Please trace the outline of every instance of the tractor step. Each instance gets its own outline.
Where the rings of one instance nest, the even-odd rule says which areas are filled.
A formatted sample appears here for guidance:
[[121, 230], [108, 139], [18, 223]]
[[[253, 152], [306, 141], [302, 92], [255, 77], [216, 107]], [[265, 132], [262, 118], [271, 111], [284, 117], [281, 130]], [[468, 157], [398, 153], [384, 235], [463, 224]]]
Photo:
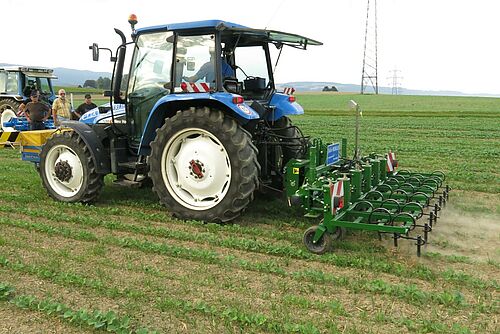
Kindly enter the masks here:
[[138, 170], [139, 172], [139, 174], [146, 174], [148, 169], [148, 167], [147, 163], [143, 162], [138, 162], [134, 161], [132, 162], [122, 162], [118, 163], [118, 166], [121, 168], [131, 170]]
[[125, 187], [132, 188], [137, 188], [141, 187], [142, 183], [137, 181], [127, 180], [129, 179], [119, 178], [121, 179], [114, 180], [113, 183], [114, 184]]

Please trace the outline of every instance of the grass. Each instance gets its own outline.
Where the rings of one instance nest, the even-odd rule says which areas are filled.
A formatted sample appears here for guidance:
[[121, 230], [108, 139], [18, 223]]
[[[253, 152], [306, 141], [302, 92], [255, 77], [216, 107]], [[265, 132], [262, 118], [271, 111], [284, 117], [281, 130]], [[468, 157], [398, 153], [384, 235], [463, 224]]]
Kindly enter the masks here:
[[[408, 242], [393, 250], [390, 240], [380, 241], [370, 233], [354, 232], [336, 245], [333, 253], [317, 256], [307, 253], [301, 242], [302, 232], [316, 222], [303, 218], [297, 210], [288, 209], [282, 200], [258, 197], [236, 223], [221, 225], [174, 219], [149, 189], [123, 189], [112, 184], [112, 177], [106, 177], [106, 186], [96, 205], [64, 204], [49, 199], [33, 166], [20, 160], [17, 150], [0, 149], [0, 315], [9, 314], [9, 329], [0, 323], [0, 331], [43, 332], [58, 328], [63, 332], [89, 332], [146, 333], [153, 330], [159, 333], [386, 333], [399, 331], [415, 333], [498, 333], [500, 240], [500, 180], [497, 167], [500, 163], [500, 113], [497, 99], [399, 96], [369, 96], [330, 94], [304, 94], [297, 97], [306, 110], [306, 115], [292, 118], [306, 133], [332, 142], [346, 136], [352, 144], [354, 120], [347, 108], [347, 101], [354, 98], [363, 108], [361, 143], [363, 152], [395, 150], [403, 167], [418, 170], [444, 170], [453, 189], [451, 200], [431, 236], [421, 259], [414, 257], [414, 246]], [[40, 318], [26, 327], [25, 318]]]

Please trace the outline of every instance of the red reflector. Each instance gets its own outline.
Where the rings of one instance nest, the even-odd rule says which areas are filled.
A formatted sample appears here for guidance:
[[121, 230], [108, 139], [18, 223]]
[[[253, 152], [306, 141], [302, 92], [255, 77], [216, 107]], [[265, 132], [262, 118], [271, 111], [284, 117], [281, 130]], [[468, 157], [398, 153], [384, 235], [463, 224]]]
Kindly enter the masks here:
[[291, 95], [291, 96], [288, 97], [288, 101], [291, 103], [295, 102], [296, 101], [296, 97]]
[[242, 104], [244, 102], [244, 98], [240, 96], [237, 96], [232, 98], [232, 102], [235, 104]]
[[180, 86], [183, 91], [186, 91], [187, 89], [187, 83], [186, 82], [182, 82]]

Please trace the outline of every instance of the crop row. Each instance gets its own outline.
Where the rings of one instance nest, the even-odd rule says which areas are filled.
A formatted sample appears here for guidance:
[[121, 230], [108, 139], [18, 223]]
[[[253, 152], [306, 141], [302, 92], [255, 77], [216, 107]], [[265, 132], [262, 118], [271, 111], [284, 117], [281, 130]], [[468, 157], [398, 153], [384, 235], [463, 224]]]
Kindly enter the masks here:
[[[191, 318], [193, 313], [198, 313], [232, 325], [236, 324], [243, 327], [280, 333], [298, 333], [311, 334], [320, 333], [316, 323], [309, 322], [295, 323], [288, 321], [272, 319], [261, 313], [246, 312], [232, 306], [216, 306], [203, 301], [194, 302], [170, 296], [160, 298], [154, 303], [155, 308], [163, 312], [180, 313]], [[364, 319], [382, 323], [390, 323], [398, 325], [403, 325], [410, 330], [422, 332], [449, 333], [470, 333], [469, 329], [458, 324], [451, 326], [435, 320], [425, 319], [415, 319], [400, 317], [394, 317], [378, 311], [372, 319]], [[302, 305], [305, 310], [318, 309], [323, 311], [327, 309], [343, 317], [350, 317], [351, 315], [345, 312], [339, 303], [324, 303], [312, 302], [301, 297], [288, 295], [285, 299], [290, 303]], [[66, 314], [66, 319], [77, 319], [76, 323], [80, 323], [84, 320], [98, 328], [106, 328], [109, 315], [98, 311], [91, 313], [81, 310]], [[54, 303], [46, 300], [39, 304], [34, 297], [20, 298], [21, 307], [44, 311], [54, 312]], [[29, 272], [42, 278], [51, 280], [57, 283], [64, 283], [54, 277], [65, 277], [72, 276], [73, 278], [65, 283], [70, 285], [75, 283], [74, 277], [79, 277], [74, 274], [68, 275], [64, 273], [47, 275], [47, 271], [42, 268], [36, 269], [36, 266], [29, 266]], [[0, 265], [13, 268], [17, 271], [23, 271], [23, 264], [19, 262], [12, 264], [4, 257], [0, 257]], [[84, 284], [75, 284], [81, 288], [90, 288], [99, 292], [111, 288], [104, 285]], [[329, 321], [326, 327], [321, 327], [322, 330], [327, 330], [332, 333], [340, 333], [334, 321]], [[81, 276], [79, 282], [91, 282]], [[118, 323], [129, 325], [128, 318], [125, 322], [119, 321]], [[143, 328], [136, 333], [148, 333]], [[362, 317], [367, 318], [367, 314], [363, 312]], [[122, 333], [135, 333], [130, 330]], [[142, 296], [136, 294], [136, 299]], [[64, 307], [60, 313], [64, 313]], [[2, 295], [0, 286], [0, 296]], [[105, 294], [112, 296], [114, 294]]]
[[130, 318], [126, 316], [120, 318], [114, 311], [103, 312], [99, 310], [89, 311], [85, 309], [74, 310], [62, 303], [51, 299], [40, 299], [34, 296], [21, 294], [16, 295], [15, 290], [12, 286], [0, 282], [0, 301], [6, 301], [22, 309], [27, 309], [58, 317], [59, 318], [76, 326], [87, 326], [93, 329], [103, 331], [120, 334], [155, 334], [159, 332], [151, 331], [145, 328], [137, 328], [130, 323]]
[[[276, 275], [283, 277], [289, 277], [298, 281], [306, 280], [313, 283], [331, 284], [335, 286], [343, 286], [355, 292], [369, 292], [397, 297], [411, 304], [420, 305], [424, 303], [434, 303], [459, 308], [469, 307], [462, 294], [457, 291], [427, 292], [421, 290], [413, 284], [391, 284], [379, 279], [369, 280], [334, 276], [318, 270], [309, 270], [288, 272], [278, 265], [274, 261], [254, 262], [238, 259], [233, 256], [222, 256], [213, 251], [201, 249], [195, 249], [147, 241], [142, 241], [132, 238], [120, 238], [109, 236], [99, 239], [94, 236], [93, 240], [109, 245], [137, 250], [146, 253], [151, 253], [186, 259], [203, 263], [207, 263]], [[87, 237], [79, 238], [79, 233], [62, 232], [62, 227], [57, 231], [46, 225], [38, 223], [28, 223], [20, 221], [11, 221], [10, 225], [52, 234], [57, 234], [78, 240], [90, 241]], [[494, 305], [484, 304], [485, 299], [491, 300], [491, 296], [484, 295], [483, 303], [474, 306], [481, 312], [489, 312], [494, 310]]]
[[[496, 281], [485, 281], [467, 274], [449, 269], [443, 272], [436, 272], [423, 265], [416, 265], [412, 267], [407, 267], [402, 264], [388, 261], [384, 258], [379, 258], [372, 256], [365, 256], [357, 254], [328, 254], [321, 256], [314, 255], [292, 245], [278, 244], [278, 245], [253, 239], [240, 238], [209, 233], [193, 233], [170, 229], [166, 227], [139, 226], [114, 220], [97, 219], [87, 216], [69, 216], [63, 213], [58, 213], [53, 210], [48, 211], [34, 210], [27, 208], [15, 208], [1, 207], [0, 211], [22, 213], [27, 215], [71, 223], [93, 228], [98, 227], [112, 230], [152, 236], [183, 241], [193, 241], [205, 243], [214, 246], [236, 249], [250, 252], [266, 254], [288, 258], [306, 260], [331, 264], [339, 267], [364, 269], [409, 278], [416, 278], [433, 281], [439, 278], [462, 287], [467, 286], [475, 289], [500, 288]], [[76, 234], [79, 240], [93, 241], [96, 237], [86, 230], [65, 229], [44, 224], [46, 233], [56, 233], [73, 238], [70, 234]]]

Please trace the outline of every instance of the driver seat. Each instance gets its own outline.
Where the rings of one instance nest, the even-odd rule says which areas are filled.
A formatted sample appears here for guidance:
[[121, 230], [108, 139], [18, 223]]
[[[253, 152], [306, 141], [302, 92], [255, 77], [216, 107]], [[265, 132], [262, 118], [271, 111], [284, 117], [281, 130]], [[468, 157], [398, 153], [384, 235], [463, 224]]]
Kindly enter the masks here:
[[239, 82], [237, 78], [233, 77], [225, 77], [223, 81], [223, 87], [227, 92], [237, 94], [241, 94], [243, 90], [242, 82]]

